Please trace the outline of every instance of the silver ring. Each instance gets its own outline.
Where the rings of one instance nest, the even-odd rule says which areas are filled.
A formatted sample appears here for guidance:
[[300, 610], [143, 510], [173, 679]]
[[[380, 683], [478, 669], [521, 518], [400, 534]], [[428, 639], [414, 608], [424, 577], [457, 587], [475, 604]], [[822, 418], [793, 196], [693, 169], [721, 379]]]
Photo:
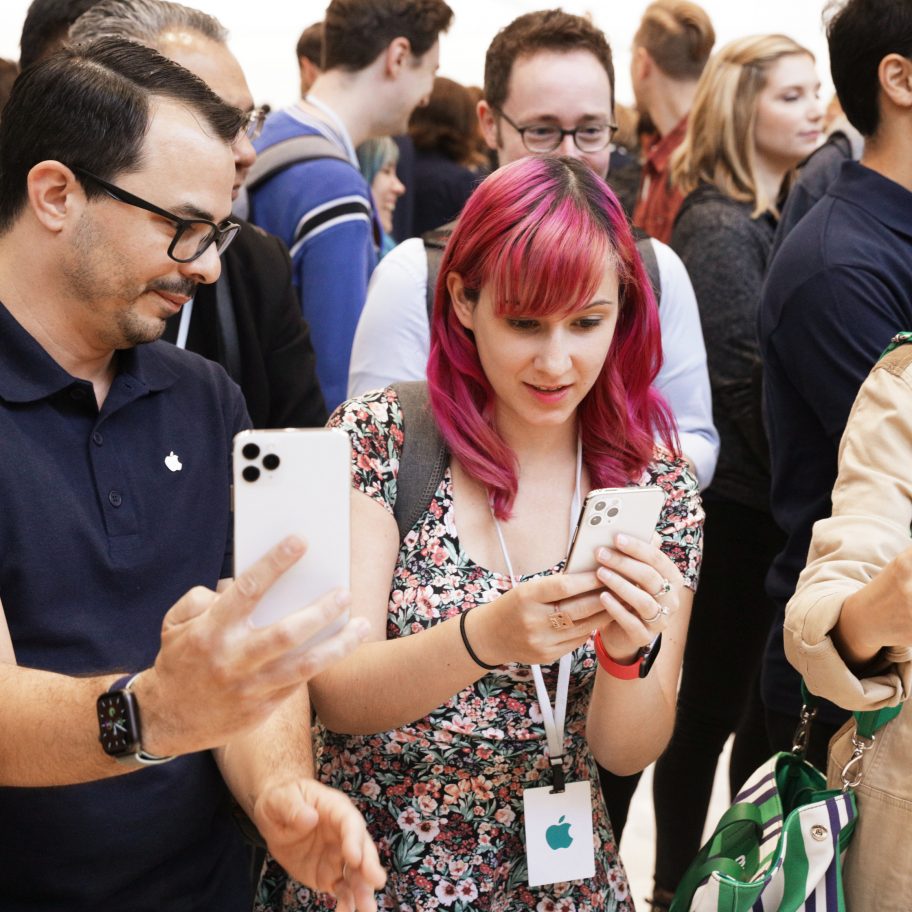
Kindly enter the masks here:
[[651, 596], [655, 599], [657, 599], [662, 596], [666, 595], [671, 591], [672, 587], [670, 582], [667, 578], [663, 578], [661, 588]]
[[660, 618], [663, 614], [667, 614], [667, 609], [657, 603], [656, 604], [657, 611], [654, 616], [647, 618], [643, 616], [642, 621], [646, 624], [651, 624]]

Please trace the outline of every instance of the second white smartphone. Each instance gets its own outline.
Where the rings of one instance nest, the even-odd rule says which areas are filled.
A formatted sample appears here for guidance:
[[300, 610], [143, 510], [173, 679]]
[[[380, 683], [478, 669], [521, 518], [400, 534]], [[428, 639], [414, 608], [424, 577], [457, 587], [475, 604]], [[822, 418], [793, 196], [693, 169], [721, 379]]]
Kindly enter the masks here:
[[[307, 552], [267, 591], [251, 615], [255, 626], [264, 626], [306, 606], [333, 589], [350, 587], [350, 496], [351, 486], [350, 443], [346, 432], [330, 429], [247, 430], [235, 435], [233, 457], [234, 531], [234, 564], [236, 577], [288, 535], [295, 534], [307, 541]], [[314, 644], [342, 628], [348, 619], [346, 613], [306, 645]]]
[[599, 547], [613, 547], [616, 534], [623, 534], [647, 542], [651, 541], [660, 517], [665, 500], [665, 492], [658, 486], [611, 488], [593, 490], [586, 496], [569, 550], [564, 573], [593, 572], [599, 565], [595, 555]]

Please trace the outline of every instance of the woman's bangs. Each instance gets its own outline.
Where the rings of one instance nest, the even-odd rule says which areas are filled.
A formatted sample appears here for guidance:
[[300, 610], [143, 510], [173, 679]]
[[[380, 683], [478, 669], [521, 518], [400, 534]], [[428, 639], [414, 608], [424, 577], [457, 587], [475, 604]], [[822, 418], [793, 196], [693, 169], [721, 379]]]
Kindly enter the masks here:
[[491, 258], [483, 283], [492, 289], [494, 312], [499, 316], [548, 316], [570, 313], [587, 305], [602, 282], [606, 266], [616, 265], [617, 257], [604, 228], [596, 224], [588, 213], [582, 212], [566, 199], [550, 213], [530, 213]]

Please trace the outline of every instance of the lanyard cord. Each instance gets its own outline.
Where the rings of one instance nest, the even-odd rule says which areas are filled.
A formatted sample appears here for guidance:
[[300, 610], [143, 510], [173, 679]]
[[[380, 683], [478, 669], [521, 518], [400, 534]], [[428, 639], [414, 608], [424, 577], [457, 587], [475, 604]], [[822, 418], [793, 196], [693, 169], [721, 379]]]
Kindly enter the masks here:
[[[563, 763], [563, 745], [572, 653], [568, 653], [560, 658], [557, 687], [553, 707], [545, 684], [540, 665], [534, 663], [531, 667], [538, 700], [543, 718], [552, 773], [552, 792], [560, 793], [565, 790]], [[575, 488], [570, 513], [570, 526], [569, 539], [571, 542], [579, 513], [581, 500], [582, 444], [578, 439], [577, 451]], [[489, 502], [491, 513], [511, 582], [511, 588], [515, 588], [519, 581], [515, 574], [502, 530], [493, 509], [493, 503]]]

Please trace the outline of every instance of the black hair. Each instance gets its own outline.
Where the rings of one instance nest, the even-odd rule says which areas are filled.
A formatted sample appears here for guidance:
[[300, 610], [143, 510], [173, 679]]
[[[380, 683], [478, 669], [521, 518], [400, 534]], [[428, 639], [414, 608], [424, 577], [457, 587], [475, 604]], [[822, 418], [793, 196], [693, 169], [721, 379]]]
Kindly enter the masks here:
[[70, 25], [84, 12], [94, 5], [99, 0], [33, 0], [26, 14], [20, 40], [20, 68], [24, 70], [59, 49], [65, 43]]
[[880, 93], [879, 64], [891, 52], [912, 59], [912, 0], [851, 0], [841, 5], [833, 4], [825, 11], [832, 79], [843, 110], [850, 123], [864, 136], [871, 137], [878, 131], [880, 123], [879, 97]]
[[[157, 96], [172, 99], [193, 110], [213, 135], [228, 145], [235, 140], [244, 124], [243, 113], [220, 100], [201, 79], [149, 48], [130, 41], [108, 38], [91, 43], [61, 50], [22, 73], [16, 81], [0, 123], [0, 233], [9, 229], [27, 201], [27, 175], [35, 163], [56, 159], [72, 168], [81, 168], [107, 180], [139, 166], [150, 119], [150, 99]], [[90, 182], [84, 188], [89, 198], [102, 192]]]

